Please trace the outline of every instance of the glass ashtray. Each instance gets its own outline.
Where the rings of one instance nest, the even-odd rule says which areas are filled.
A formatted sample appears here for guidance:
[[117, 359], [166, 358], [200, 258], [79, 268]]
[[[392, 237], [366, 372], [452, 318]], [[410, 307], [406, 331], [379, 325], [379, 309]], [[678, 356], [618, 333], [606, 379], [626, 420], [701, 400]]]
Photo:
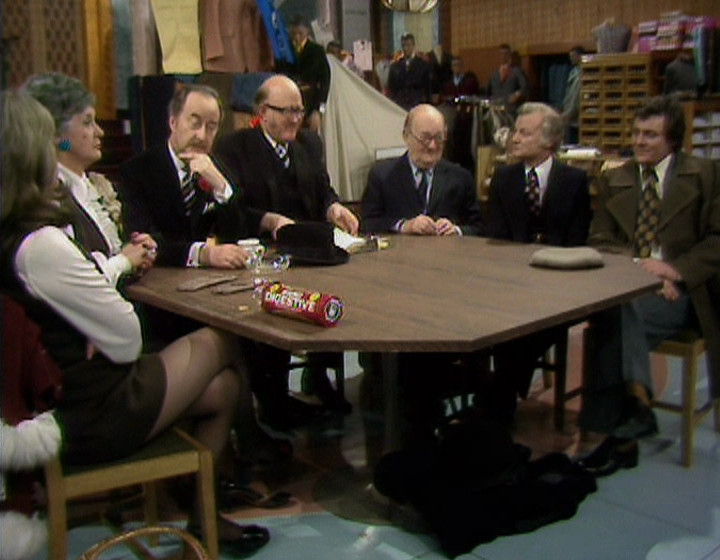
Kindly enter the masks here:
[[291, 259], [290, 255], [282, 254], [284, 255], [276, 255], [269, 257], [260, 258], [248, 264], [248, 267], [253, 274], [260, 275], [270, 274], [280, 272], [288, 269], [290, 265]]

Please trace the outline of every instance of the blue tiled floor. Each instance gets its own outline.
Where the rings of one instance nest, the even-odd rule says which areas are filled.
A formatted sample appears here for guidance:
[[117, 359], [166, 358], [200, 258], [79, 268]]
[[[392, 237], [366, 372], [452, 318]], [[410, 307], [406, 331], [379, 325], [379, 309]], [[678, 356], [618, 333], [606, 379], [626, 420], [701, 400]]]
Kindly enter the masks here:
[[[598, 490], [584, 501], [573, 518], [546, 526], [531, 533], [501, 538], [477, 547], [471, 554], [459, 558], [487, 560], [720, 560], [720, 436], [712, 431], [711, 419], [707, 419], [696, 431], [695, 464], [690, 470], [679, 466], [679, 416], [659, 411], [660, 435], [641, 443], [640, 466], [598, 481]], [[270, 543], [252, 557], [257, 560], [304, 559], [432, 560], [445, 558], [432, 536], [407, 532], [388, 523], [383, 505], [372, 501], [365, 485], [371, 478], [364, 466], [366, 450], [357, 404], [357, 383], [349, 379], [348, 393], [356, 409], [343, 425], [293, 437], [300, 463], [279, 479], [266, 481], [269, 487], [290, 489], [299, 501], [291, 508], [274, 512], [263, 510], [239, 510], [232, 515], [239, 523], [256, 522], [269, 527], [272, 537]], [[577, 448], [577, 432], [573, 425], [575, 416], [570, 410], [566, 432], [560, 435], [553, 431], [548, 397], [539, 389], [532, 400], [519, 406], [516, 437], [540, 453], [555, 450], [574, 452]], [[106, 529], [94, 525], [75, 528], [70, 535], [71, 550], [67, 558], [75, 558], [93, 542], [107, 534]], [[666, 396], [677, 394], [678, 364], [670, 360]], [[127, 550], [115, 552], [110, 558], [131, 558]]]

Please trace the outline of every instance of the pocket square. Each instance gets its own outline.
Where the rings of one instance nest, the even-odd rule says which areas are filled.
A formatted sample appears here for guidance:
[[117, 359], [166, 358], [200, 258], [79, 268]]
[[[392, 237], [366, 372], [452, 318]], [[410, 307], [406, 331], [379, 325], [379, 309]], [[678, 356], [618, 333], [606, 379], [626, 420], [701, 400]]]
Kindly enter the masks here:
[[602, 256], [597, 250], [589, 247], [547, 247], [534, 252], [531, 257], [530, 264], [533, 266], [558, 269], [581, 269], [602, 267], [604, 264]]

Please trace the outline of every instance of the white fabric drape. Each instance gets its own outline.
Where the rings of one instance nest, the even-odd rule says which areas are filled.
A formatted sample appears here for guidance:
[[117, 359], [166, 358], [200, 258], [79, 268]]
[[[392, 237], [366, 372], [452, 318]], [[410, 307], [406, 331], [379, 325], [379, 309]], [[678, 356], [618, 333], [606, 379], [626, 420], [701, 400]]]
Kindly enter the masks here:
[[403, 147], [402, 128], [407, 112], [357, 76], [332, 55], [327, 57], [332, 72], [326, 113], [323, 122], [323, 136], [325, 145], [327, 169], [334, 187], [342, 200], [356, 201], [361, 199], [369, 171], [375, 160], [376, 149]]

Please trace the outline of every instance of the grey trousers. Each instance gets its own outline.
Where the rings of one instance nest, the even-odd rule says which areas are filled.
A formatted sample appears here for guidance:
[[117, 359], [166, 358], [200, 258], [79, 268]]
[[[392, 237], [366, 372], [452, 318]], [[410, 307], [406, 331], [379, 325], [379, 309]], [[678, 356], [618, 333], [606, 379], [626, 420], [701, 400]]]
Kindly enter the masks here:
[[597, 314], [591, 318], [589, 335], [586, 347], [586, 366], [582, 410], [579, 421], [582, 429], [602, 433], [611, 433], [623, 420], [623, 407], [626, 400], [628, 383], [636, 382], [645, 386], [652, 396], [652, 385], [649, 353], [664, 340], [685, 329], [698, 327], [697, 319], [689, 296], [684, 292], [679, 301], [671, 302], [655, 294], [642, 296], [625, 305]]

